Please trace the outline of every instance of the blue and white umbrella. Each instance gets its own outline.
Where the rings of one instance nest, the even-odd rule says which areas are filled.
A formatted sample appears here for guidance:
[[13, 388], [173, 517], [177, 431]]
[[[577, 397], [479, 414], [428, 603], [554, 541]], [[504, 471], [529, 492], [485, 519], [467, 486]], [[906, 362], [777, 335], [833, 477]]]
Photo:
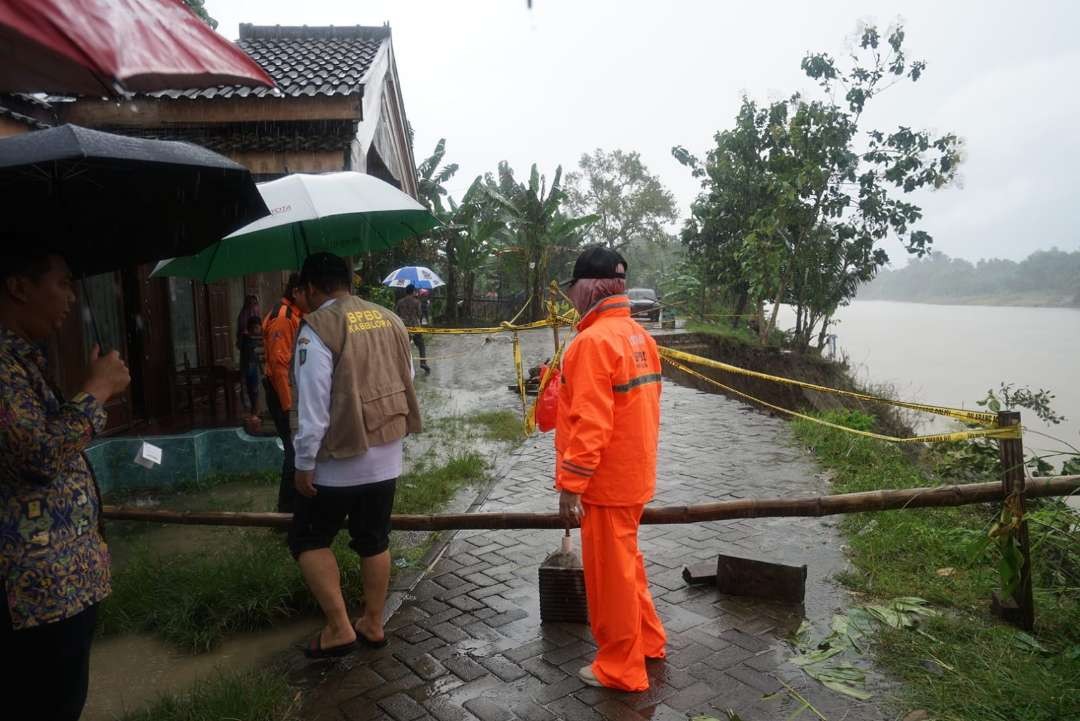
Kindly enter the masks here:
[[406, 266], [392, 272], [383, 280], [383, 285], [402, 288], [412, 285], [418, 289], [425, 289], [430, 290], [445, 285], [438, 275], [428, 268], [421, 266]]

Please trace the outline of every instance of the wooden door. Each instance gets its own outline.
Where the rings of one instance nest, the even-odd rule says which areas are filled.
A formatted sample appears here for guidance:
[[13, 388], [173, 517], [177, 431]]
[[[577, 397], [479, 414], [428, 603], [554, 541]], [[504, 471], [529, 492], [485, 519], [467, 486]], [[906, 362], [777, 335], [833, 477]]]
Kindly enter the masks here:
[[172, 394], [168, 383], [162, 380], [170, 378], [171, 350], [172, 342], [169, 305], [168, 280], [149, 278], [155, 264], [147, 264], [125, 272], [125, 306], [127, 311], [129, 347], [134, 410], [138, 418], [149, 421], [169, 416], [172, 411]]
[[207, 299], [209, 342], [209, 346], [211, 353], [211, 364], [232, 366], [232, 357], [233, 337], [231, 311], [227, 284], [222, 282], [206, 285]]

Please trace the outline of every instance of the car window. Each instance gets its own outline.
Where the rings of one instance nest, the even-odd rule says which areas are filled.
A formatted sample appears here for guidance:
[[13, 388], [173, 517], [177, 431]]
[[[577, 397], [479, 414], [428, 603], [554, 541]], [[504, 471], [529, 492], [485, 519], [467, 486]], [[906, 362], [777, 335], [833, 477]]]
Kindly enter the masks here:
[[632, 300], [655, 300], [657, 296], [655, 291], [651, 289], [644, 289], [636, 288], [627, 290], [628, 297]]

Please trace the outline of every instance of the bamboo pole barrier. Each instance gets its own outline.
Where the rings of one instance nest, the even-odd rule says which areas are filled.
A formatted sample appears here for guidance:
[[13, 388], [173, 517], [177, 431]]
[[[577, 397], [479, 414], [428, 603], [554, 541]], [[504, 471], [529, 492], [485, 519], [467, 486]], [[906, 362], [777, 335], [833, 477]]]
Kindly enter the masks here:
[[[646, 507], [641, 523], [646, 525], [681, 524], [749, 518], [778, 517], [817, 517], [830, 515], [915, 508], [956, 506], [1003, 500], [1005, 496], [1001, 482], [854, 493], [802, 498], [744, 499], [689, 506]], [[557, 513], [469, 513], [463, 514], [398, 515], [391, 517], [394, 530], [508, 529], [563, 529], [564, 525]], [[290, 514], [250, 512], [199, 512], [105, 506], [102, 512], [104, 519], [178, 524], [284, 528], [290, 526]], [[1080, 490], [1080, 475], [1028, 479], [1024, 493], [1027, 498], [1063, 496]]]

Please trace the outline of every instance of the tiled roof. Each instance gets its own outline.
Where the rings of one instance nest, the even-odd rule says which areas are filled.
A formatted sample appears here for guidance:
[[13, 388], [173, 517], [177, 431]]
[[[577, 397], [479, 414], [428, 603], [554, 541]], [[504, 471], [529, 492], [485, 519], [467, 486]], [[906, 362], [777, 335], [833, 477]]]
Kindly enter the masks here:
[[[350, 26], [346, 27], [260, 26], [241, 24], [238, 45], [268, 73], [286, 97], [351, 95], [360, 93], [363, 79], [381, 47], [390, 37], [389, 27]], [[261, 97], [271, 95], [273, 91], [264, 87], [238, 86], [219, 86], [205, 89], [169, 90], [152, 93], [154, 97], [178, 99], [249, 97]]]
[[27, 94], [14, 93], [12, 94], [0, 94], [0, 115], [7, 117], [35, 129], [42, 129], [50, 127], [55, 121], [52, 106], [43, 100]]

